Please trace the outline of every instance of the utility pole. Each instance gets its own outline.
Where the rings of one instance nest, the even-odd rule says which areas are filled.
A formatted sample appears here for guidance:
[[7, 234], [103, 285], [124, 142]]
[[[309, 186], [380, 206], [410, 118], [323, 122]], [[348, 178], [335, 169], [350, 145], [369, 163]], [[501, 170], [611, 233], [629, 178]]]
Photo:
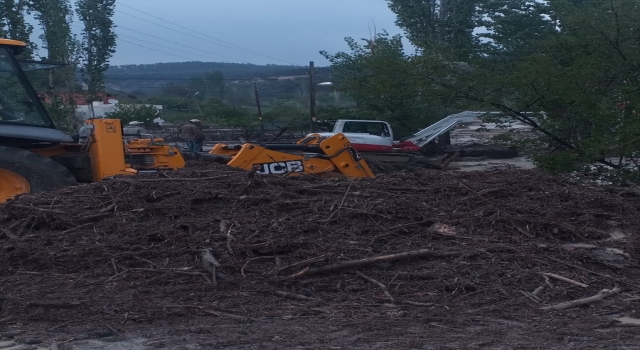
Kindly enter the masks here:
[[317, 120], [316, 115], [316, 99], [314, 83], [314, 63], [312, 60], [310, 63], [309, 77], [310, 81], [310, 132], [316, 132], [316, 124]]
[[254, 90], [256, 103], [258, 111], [258, 114], [261, 125], [261, 131], [264, 132], [264, 124], [263, 119], [260, 102], [258, 90], [257, 85], [258, 84], [254, 82]]

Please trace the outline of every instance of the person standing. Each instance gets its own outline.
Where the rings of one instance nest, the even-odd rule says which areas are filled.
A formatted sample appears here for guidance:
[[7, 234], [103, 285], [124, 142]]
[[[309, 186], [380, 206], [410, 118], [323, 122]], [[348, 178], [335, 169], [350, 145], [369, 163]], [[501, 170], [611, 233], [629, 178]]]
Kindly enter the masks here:
[[180, 137], [187, 142], [187, 150], [189, 151], [202, 152], [205, 136], [202, 130], [203, 122], [197, 119], [192, 119], [180, 129]]

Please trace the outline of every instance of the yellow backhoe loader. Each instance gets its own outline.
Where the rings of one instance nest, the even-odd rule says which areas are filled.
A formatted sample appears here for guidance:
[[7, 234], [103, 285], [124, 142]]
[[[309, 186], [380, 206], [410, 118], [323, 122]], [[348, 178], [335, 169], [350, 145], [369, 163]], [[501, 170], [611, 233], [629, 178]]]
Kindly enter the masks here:
[[22, 66], [46, 66], [48, 63], [19, 61], [15, 56], [27, 47], [24, 42], [0, 38], [0, 204], [20, 194], [50, 190], [83, 182], [93, 182], [117, 175], [133, 175], [142, 170], [178, 169], [185, 166], [185, 160], [196, 159], [226, 163], [230, 166], [248, 170], [259, 169], [259, 173], [296, 175], [302, 173], [329, 174], [337, 173], [350, 177], [373, 177], [372, 172], [343, 134], [337, 134], [313, 145], [290, 145], [281, 150], [253, 144], [244, 144], [231, 155], [215, 155], [180, 152], [176, 147], [162, 144], [163, 140], [146, 135], [125, 144], [122, 125], [119, 119], [90, 119], [85, 121], [92, 134], [82, 143], [77, 143], [69, 136], [56, 128], [39, 97], [27, 77]]

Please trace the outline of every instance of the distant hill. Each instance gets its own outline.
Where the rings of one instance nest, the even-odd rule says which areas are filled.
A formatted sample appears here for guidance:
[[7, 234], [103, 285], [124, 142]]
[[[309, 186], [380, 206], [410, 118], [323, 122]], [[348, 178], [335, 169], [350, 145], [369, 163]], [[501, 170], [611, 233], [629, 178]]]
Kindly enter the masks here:
[[[206, 62], [193, 61], [193, 62], [164, 63], [150, 64], [113, 66], [106, 73], [106, 82], [108, 87], [115, 90], [127, 92], [143, 92], [147, 94], [157, 93], [163, 87], [170, 83], [183, 84], [188, 84], [191, 78], [201, 76], [210, 71], [218, 71], [222, 73], [227, 84], [246, 84], [253, 83], [252, 79], [258, 79], [264, 83], [288, 80], [307, 79], [308, 73], [308, 67], [298, 66], [272, 65], [261, 65], [228, 63]], [[317, 82], [328, 80], [331, 75], [331, 67], [316, 67]]]

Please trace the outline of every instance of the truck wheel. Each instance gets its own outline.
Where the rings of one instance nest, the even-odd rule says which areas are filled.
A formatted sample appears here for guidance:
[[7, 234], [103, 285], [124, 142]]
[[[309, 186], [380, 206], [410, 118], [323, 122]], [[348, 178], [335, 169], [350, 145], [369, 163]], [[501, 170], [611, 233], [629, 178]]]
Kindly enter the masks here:
[[0, 204], [19, 194], [47, 191], [76, 184], [76, 180], [67, 168], [49, 158], [23, 149], [0, 146]]

